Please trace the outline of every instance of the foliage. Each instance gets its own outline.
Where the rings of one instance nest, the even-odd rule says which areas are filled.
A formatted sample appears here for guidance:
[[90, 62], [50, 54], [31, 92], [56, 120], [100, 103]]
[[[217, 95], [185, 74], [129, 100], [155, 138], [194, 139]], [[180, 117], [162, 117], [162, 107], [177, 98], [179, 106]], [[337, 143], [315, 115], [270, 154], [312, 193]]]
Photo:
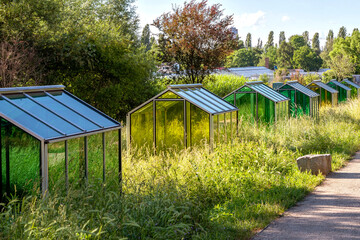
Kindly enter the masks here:
[[309, 39], [310, 41], [309, 36], [309, 32], [308, 31], [304, 31], [302, 35], [306, 44], [309, 44]]
[[254, 48], [250, 49], [243, 48], [235, 51], [230, 55], [226, 58], [225, 67], [238, 67], [255, 66], [258, 64], [261, 57], [261, 53], [258, 49]]
[[231, 74], [215, 74], [208, 76], [204, 81], [204, 87], [215, 94], [221, 97], [223, 97], [238, 88], [244, 85], [248, 80], [248, 79], [242, 76], [239, 76]]
[[283, 41], [286, 41], [285, 32], [283, 31], [281, 31], [279, 35], [279, 47]]
[[322, 63], [322, 59], [317, 55], [315, 51], [308, 46], [306, 45], [294, 51], [293, 60], [294, 67], [303, 69], [306, 71], [316, 71], [321, 67]]
[[355, 64], [351, 62], [350, 58], [346, 55], [336, 55], [331, 57], [330, 66], [334, 73], [336, 77], [336, 79], [341, 80], [343, 79], [352, 77], [352, 75], [355, 69]]
[[145, 50], [148, 51], [151, 49], [150, 30], [149, 24], [146, 24], [142, 32], [141, 39], [141, 43], [144, 47], [145, 45]]
[[247, 49], [251, 49], [252, 47], [252, 40], [251, 33], [248, 33], [246, 37], [245, 46]]
[[295, 49], [293, 50], [298, 50], [300, 48], [304, 46], [307, 46], [307, 42], [305, 40], [303, 36], [299, 35], [294, 35], [290, 37], [289, 41], [290, 45]]
[[277, 51], [276, 47], [269, 47], [266, 52], [264, 51], [258, 64], [258, 66], [265, 66], [265, 58], [269, 58], [269, 67], [270, 69], [274, 69], [274, 67], [277, 63], [276, 64], [277, 58]]
[[323, 73], [322, 77], [322, 81], [326, 83], [329, 82], [329, 81], [337, 78], [336, 73], [335, 71], [331, 69], [332, 70], [329, 70]]
[[294, 49], [291, 44], [284, 41], [285, 42], [282, 42], [280, 46], [277, 50], [277, 62], [280, 68], [292, 68], [293, 63], [293, 59]]
[[52, 192], [45, 198], [39, 198], [35, 195], [20, 199], [16, 196], [12, 197], [1, 211], [0, 235], [2, 239], [160, 239], [242, 239], [250, 237], [304, 197], [311, 190], [320, 183], [323, 177], [299, 172], [295, 159], [301, 155], [319, 153], [331, 153], [333, 170], [339, 169], [358, 149], [360, 144], [360, 104], [357, 100], [334, 108], [321, 109], [319, 121], [304, 117], [294, 118], [284, 121], [279, 121], [276, 126], [261, 124], [255, 125], [240, 120], [238, 137], [231, 144], [219, 144], [211, 154], [206, 147], [163, 154], [155, 156], [145, 151], [138, 156], [123, 154], [123, 190], [122, 195], [118, 189], [116, 173], [109, 171], [105, 188], [98, 185], [90, 185], [85, 188], [71, 188], [68, 193]]
[[312, 42], [312, 48], [318, 56], [320, 53], [320, 46], [319, 33], [316, 32], [313, 37]]
[[336, 37], [345, 39], [347, 35], [347, 31], [345, 27], [343, 26], [339, 29], [338, 36]]
[[274, 32], [272, 31], [270, 31], [268, 37], [268, 39], [265, 45], [265, 52], [269, 47], [273, 47], [274, 45]]
[[193, 0], [188, 3], [184, 3], [183, 7], [174, 7], [172, 13], [166, 13], [157, 18], [153, 23], [163, 35], [166, 40], [167, 47], [164, 49], [176, 62], [180, 64], [186, 75], [189, 83], [202, 82], [205, 76], [211, 73], [215, 68], [220, 67], [221, 63], [232, 50], [235, 49], [237, 40], [234, 38], [230, 28], [233, 22], [232, 16], [227, 16], [223, 17], [223, 10], [220, 9], [221, 5], [217, 4], [211, 6], [207, 6], [207, 1], [203, 0], [197, 3]]

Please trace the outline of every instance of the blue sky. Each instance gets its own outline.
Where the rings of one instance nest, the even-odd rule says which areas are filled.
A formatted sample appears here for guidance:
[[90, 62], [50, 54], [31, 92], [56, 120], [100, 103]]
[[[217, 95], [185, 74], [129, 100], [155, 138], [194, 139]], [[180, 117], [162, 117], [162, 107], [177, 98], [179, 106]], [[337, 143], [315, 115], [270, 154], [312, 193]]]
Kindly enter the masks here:
[[[265, 44], [269, 31], [274, 30], [275, 42], [278, 42], [278, 38], [280, 31], [284, 31], [287, 39], [292, 35], [297, 34], [302, 34], [305, 30], [309, 31], [311, 39], [315, 32], [319, 32], [321, 45], [324, 45], [329, 29], [332, 29], [336, 36], [341, 26], [345, 26], [349, 35], [355, 27], [360, 28], [360, 0], [354, 0], [282, 0], [246, 0], [248, 1], [240, 0], [208, 0], [209, 5], [220, 3], [226, 15], [234, 15], [234, 26], [239, 30], [239, 34], [242, 40], [245, 40], [247, 33], [251, 32], [253, 45], [256, 45], [259, 36]], [[147, 23], [151, 24], [153, 20], [165, 12], [171, 12], [173, 4], [182, 6], [185, 0], [136, 0], [135, 3], [140, 21], [141, 28]], [[152, 26], [151, 31], [156, 33], [156, 29]]]

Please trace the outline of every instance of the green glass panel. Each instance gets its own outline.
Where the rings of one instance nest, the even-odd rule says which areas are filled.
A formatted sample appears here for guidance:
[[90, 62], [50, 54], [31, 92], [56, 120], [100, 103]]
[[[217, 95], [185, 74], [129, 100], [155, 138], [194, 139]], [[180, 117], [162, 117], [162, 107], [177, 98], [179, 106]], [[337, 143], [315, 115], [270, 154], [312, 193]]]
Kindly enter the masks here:
[[65, 171], [65, 142], [63, 141], [64, 142], [53, 143], [48, 145], [48, 164], [49, 186], [49, 191], [52, 191], [65, 190], [66, 186]]
[[235, 105], [234, 98], [234, 94], [232, 94], [223, 99], [226, 101], [234, 105]]
[[[40, 181], [40, 141], [39, 141], [28, 134], [5, 120], [1, 120], [2, 148], [1, 155], [2, 153], [2, 161], [1, 165], [2, 169], [2, 182], [3, 192], [6, 192], [6, 184], [9, 187], [8, 192], [10, 194], [15, 192], [15, 188], [18, 195], [27, 192], [31, 192], [39, 187]], [[9, 147], [9, 163], [6, 162], [6, 155], [7, 143]], [[7, 176], [7, 170], [8, 169], [9, 173]]]
[[184, 101], [157, 101], [156, 104], [156, 147], [160, 150], [177, 147], [178, 148], [184, 148]]
[[157, 98], [162, 99], [180, 99], [182, 98], [172, 92], [170, 91], [169, 91], [165, 93], [159, 97]]
[[275, 103], [269, 100], [268, 101], [269, 108], [270, 118], [270, 122], [275, 122]]
[[188, 132], [188, 138], [190, 135], [190, 146], [194, 146], [198, 145], [209, 144], [209, 114], [204, 111], [196, 106], [192, 104], [188, 104], [190, 105], [190, 116], [188, 116], [188, 118], [190, 117], [190, 127], [187, 128]]
[[262, 122], [266, 122], [266, 108], [265, 110], [266, 106], [265, 99], [266, 99], [263, 95], [259, 94], [257, 94], [258, 108], [258, 120]]
[[68, 140], [68, 167], [69, 183], [70, 187], [75, 187], [80, 184], [82, 184], [85, 176], [85, 166], [84, 145], [84, 138], [74, 138], [76, 139], [72, 139]]
[[118, 191], [119, 177], [119, 133], [118, 129], [113, 131], [107, 132], [105, 134], [105, 142], [106, 150], [105, 154], [106, 158], [105, 174], [106, 180], [106, 184], [107, 188], [109, 188], [114, 191]]
[[130, 115], [131, 127], [130, 125], [131, 137], [131, 144], [136, 147], [139, 147], [152, 148], [153, 146], [153, 102], [151, 102], [139, 109]]
[[88, 179], [89, 183], [93, 183], [98, 184], [102, 182], [103, 176], [103, 150], [102, 135], [101, 133], [99, 134], [95, 134], [88, 137]]
[[245, 86], [245, 87], [242, 88], [237, 91], [241, 92], [256, 92], [250, 88]]
[[236, 107], [238, 107], [238, 114], [239, 120], [243, 119], [252, 121], [253, 122], [256, 116], [256, 93], [236, 93]]

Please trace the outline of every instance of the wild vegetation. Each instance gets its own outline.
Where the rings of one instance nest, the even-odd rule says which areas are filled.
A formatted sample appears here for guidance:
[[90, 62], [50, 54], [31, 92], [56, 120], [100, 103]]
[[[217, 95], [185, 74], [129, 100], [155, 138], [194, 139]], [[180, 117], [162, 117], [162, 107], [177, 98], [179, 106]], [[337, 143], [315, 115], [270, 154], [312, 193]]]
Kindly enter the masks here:
[[72, 187], [68, 192], [54, 191], [44, 198], [33, 195], [22, 198], [12, 196], [1, 212], [0, 237], [4, 239], [64, 238], [77, 239], [117, 239], [121, 238], [136, 239], [152, 238], [159, 239], [178, 239], [182, 238], [207, 239], [223, 239], [248, 238], [302, 198], [322, 181], [323, 177], [299, 172], [296, 165], [296, 158], [307, 153], [331, 153], [333, 157], [333, 170], [340, 168], [360, 146], [360, 103], [357, 99], [337, 107], [322, 109], [318, 121], [306, 117], [294, 118], [272, 125], [262, 124], [256, 125], [243, 121], [239, 123], [238, 137], [231, 143], [218, 145], [212, 153], [206, 146], [179, 151], [171, 151], [155, 155], [145, 151], [136, 155], [123, 154], [123, 174], [122, 195], [119, 190], [116, 171], [108, 174], [107, 184], [103, 187], [99, 184], [91, 184], [86, 187]]

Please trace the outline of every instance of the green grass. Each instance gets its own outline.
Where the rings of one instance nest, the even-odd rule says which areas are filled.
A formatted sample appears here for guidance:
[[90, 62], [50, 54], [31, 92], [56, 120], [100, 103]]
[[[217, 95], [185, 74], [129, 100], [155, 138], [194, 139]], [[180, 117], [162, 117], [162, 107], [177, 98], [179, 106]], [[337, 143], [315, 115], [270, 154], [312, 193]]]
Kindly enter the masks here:
[[132, 155], [123, 154], [123, 194], [119, 193], [116, 177], [116, 168], [110, 169], [108, 175], [108, 183], [104, 188], [98, 184], [91, 184], [85, 188], [72, 187], [67, 194], [60, 192], [53, 192], [48, 197], [40, 198], [34, 195], [23, 198], [12, 198], [0, 214], [0, 239], [7, 239], [233, 239], [247, 239], [264, 227], [307, 194], [325, 178], [321, 175], [315, 176], [297, 170], [296, 158], [308, 153], [331, 153], [333, 157], [333, 169], [339, 169], [360, 148], [360, 101], [353, 101], [334, 108], [322, 109], [319, 122], [306, 117], [296, 118], [285, 121], [280, 121], [276, 125], [239, 123], [239, 136], [231, 143], [220, 145], [211, 153], [207, 147], [164, 153], [155, 156], [145, 151]]

